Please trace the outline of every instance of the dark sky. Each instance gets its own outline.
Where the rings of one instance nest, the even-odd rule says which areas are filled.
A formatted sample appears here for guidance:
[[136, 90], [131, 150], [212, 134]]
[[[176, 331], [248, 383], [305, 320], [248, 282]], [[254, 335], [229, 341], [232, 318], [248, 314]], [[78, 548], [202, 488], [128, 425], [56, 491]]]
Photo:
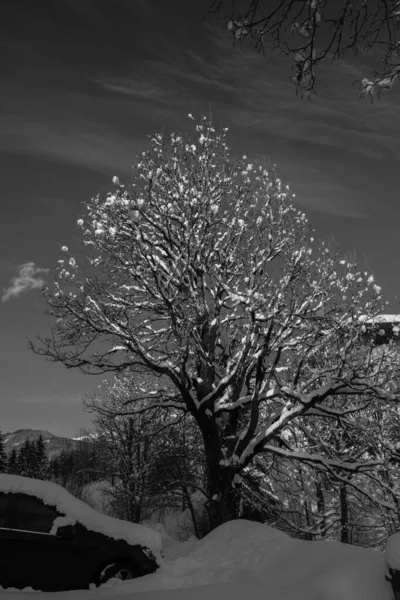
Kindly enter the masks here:
[[44, 303], [40, 295], [41, 283], [50, 281], [50, 271], [61, 256], [60, 246], [72, 246], [81, 204], [100, 191], [111, 189], [111, 178], [127, 176], [137, 154], [147, 147], [146, 135], [165, 127], [177, 132], [191, 129], [188, 113], [198, 116], [211, 108], [215, 117], [229, 127], [229, 141], [234, 153], [253, 157], [265, 155], [277, 163], [284, 182], [289, 183], [301, 208], [305, 210], [320, 237], [333, 233], [342, 252], [355, 249], [359, 260], [367, 263], [392, 304], [389, 310], [400, 312], [395, 296], [399, 294], [398, 264], [400, 207], [398, 197], [400, 142], [400, 116], [399, 93], [395, 90], [373, 104], [359, 100], [352, 80], [371, 75], [372, 60], [364, 56], [326, 65], [319, 73], [319, 96], [308, 102], [296, 97], [286, 61], [276, 56], [263, 57], [234, 47], [218, 22], [200, 22], [209, 5], [207, 0], [2, 0], [0, 11], [0, 167], [2, 190], [0, 229], [0, 377], [0, 425], [4, 432], [24, 427], [48, 429], [56, 434], [73, 436], [90, 423], [91, 416], [81, 411], [82, 396], [93, 391], [102, 379], [82, 375], [46, 361], [28, 351], [25, 338], [49, 332]]

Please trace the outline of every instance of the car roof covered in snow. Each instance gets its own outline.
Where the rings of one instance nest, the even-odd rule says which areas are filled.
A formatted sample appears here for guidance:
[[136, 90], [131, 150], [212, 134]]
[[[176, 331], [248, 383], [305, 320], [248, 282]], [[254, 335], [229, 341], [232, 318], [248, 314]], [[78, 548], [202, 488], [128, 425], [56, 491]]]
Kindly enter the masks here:
[[22, 476], [7, 474], [0, 474], [0, 491], [7, 493], [22, 493], [34, 496], [41, 499], [45, 504], [56, 507], [59, 512], [71, 517], [89, 529], [106, 535], [112, 538], [125, 540], [132, 545], [138, 544], [150, 549], [158, 560], [161, 555], [162, 538], [159, 532], [144, 526], [107, 516], [101, 513], [72, 495], [60, 485], [52, 482], [39, 480]]

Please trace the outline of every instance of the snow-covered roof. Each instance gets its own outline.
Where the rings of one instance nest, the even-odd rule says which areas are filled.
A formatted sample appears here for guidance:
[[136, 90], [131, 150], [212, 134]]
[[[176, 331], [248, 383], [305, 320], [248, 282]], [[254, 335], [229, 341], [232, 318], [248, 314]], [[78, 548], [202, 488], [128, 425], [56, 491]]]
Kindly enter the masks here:
[[8, 493], [23, 493], [35, 496], [43, 500], [45, 504], [56, 507], [59, 512], [71, 517], [89, 529], [106, 535], [115, 539], [122, 539], [131, 544], [139, 544], [151, 550], [158, 560], [161, 556], [162, 539], [159, 532], [139, 524], [132, 523], [104, 515], [72, 495], [60, 485], [54, 483], [11, 474], [0, 474], [0, 491]]

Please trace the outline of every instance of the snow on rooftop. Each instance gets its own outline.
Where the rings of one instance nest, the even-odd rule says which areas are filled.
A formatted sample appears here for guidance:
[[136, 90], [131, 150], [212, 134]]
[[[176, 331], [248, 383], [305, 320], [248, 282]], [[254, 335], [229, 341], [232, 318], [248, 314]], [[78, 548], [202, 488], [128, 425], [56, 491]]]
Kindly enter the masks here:
[[77, 521], [89, 529], [106, 535], [115, 539], [122, 539], [131, 544], [139, 544], [151, 550], [156, 558], [160, 560], [162, 543], [161, 536], [158, 532], [139, 524], [132, 523], [104, 515], [72, 495], [60, 485], [54, 483], [11, 474], [0, 474], [0, 491], [5, 492], [30, 494], [41, 499], [47, 504], [56, 507], [58, 511]]

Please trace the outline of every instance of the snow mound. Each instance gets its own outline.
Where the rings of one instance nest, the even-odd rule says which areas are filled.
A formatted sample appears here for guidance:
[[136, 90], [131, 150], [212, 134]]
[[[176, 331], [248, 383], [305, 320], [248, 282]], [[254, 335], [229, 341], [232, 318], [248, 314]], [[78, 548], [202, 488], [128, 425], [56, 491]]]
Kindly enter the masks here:
[[[235, 520], [221, 526], [201, 540], [191, 540], [181, 543], [169, 543], [164, 548], [165, 562], [156, 573], [133, 581], [125, 582], [110, 581], [102, 588], [104, 592], [113, 590], [125, 593], [137, 593], [146, 592], [145, 600], [160, 599], [160, 590], [164, 590], [162, 600], [173, 598], [218, 600], [222, 597], [243, 599], [243, 594], [252, 600], [260, 598], [271, 600], [391, 600], [391, 587], [385, 579], [385, 562], [383, 553], [335, 542], [310, 542], [293, 539], [284, 533], [266, 525], [244, 520]], [[165, 590], [174, 590], [174, 595], [170, 592]]]
[[395, 570], [400, 570], [400, 532], [396, 532], [389, 537], [387, 541], [385, 553], [386, 562], [389, 567]]
[[0, 491], [6, 492], [30, 494], [43, 500], [46, 504], [56, 507], [58, 511], [77, 521], [89, 529], [106, 535], [115, 539], [122, 539], [131, 544], [139, 544], [151, 550], [159, 563], [161, 559], [162, 540], [159, 533], [145, 526], [128, 522], [104, 515], [70, 494], [61, 486], [55, 483], [21, 476], [6, 474], [0, 474]]

